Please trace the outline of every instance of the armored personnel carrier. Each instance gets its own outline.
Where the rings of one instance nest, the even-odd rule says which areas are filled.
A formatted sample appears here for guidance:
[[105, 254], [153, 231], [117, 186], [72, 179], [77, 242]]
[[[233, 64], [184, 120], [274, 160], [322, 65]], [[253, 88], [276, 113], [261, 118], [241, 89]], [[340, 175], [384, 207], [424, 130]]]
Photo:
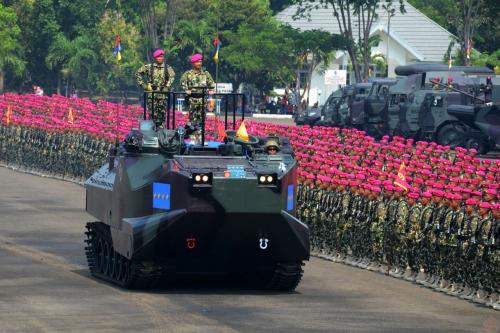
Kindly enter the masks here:
[[[236, 114], [233, 107], [233, 131], [228, 130], [227, 101], [224, 122], [227, 137], [222, 141], [205, 141], [205, 117], [199, 126], [186, 125], [176, 127], [174, 110], [168, 107], [165, 128], [157, 128], [151, 120], [146, 120], [146, 109], [138, 128], [130, 133], [111, 156], [108, 163], [94, 173], [86, 182], [86, 211], [98, 221], [86, 224], [86, 252], [90, 273], [98, 278], [126, 288], [146, 288], [165, 278], [181, 274], [223, 273], [243, 277], [253, 282], [256, 287], [270, 290], [291, 291], [297, 287], [303, 274], [303, 262], [309, 259], [310, 252], [308, 227], [296, 218], [297, 165], [287, 138], [277, 137], [272, 139], [279, 144], [279, 154], [267, 155], [265, 148], [266, 138], [251, 136], [240, 138], [234, 130]], [[235, 94], [217, 94], [221, 100], [242, 100], [244, 111], [244, 98]], [[176, 105], [176, 100], [182, 93], [169, 93], [169, 106]], [[204, 92], [200, 98], [207, 98]]]

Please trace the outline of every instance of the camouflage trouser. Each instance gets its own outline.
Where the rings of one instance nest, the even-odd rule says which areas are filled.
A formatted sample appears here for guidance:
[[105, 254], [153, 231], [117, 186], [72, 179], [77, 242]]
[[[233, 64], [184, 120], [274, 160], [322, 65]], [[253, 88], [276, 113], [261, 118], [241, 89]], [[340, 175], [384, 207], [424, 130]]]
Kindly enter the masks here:
[[488, 275], [489, 280], [491, 283], [491, 288], [493, 291], [500, 292], [500, 248], [496, 247], [498, 248], [492, 249], [492, 253], [490, 255], [491, 260], [491, 264], [489, 266]]
[[372, 224], [371, 229], [371, 258], [379, 262], [382, 262], [383, 258], [383, 250], [384, 246], [383, 241], [383, 228], [378, 221]]
[[163, 95], [154, 95], [154, 99], [150, 94], [147, 99], [147, 107], [149, 114], [149, 119], [153, 120], [156, 125], [162, 125], [165, 121], [165, 114], [167, 106], [167, 98]]
[[420, 267], [419, 268], [418, 253], [418, 245], [415, 239], [412, 239], [407, 241], [407, 262], [413, 272], [418, 272]]
[[201, 124], [204, 110], [203, 99], [201, 98], [189, 98], [188, 105], [189, 103], [189, 118], [190, 122], [195, 123]]

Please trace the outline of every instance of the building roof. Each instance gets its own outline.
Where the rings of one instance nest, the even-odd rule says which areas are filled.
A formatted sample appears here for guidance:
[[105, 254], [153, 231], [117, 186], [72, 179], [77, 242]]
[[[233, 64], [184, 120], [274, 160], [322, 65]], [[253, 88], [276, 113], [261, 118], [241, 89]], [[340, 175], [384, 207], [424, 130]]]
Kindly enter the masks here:
[[[417, 59], [421, 61], [442, 62], [449, 45], [454, 36], [448, 31], [419, 11], [405, 0], [404, 3], [406, 13], [403, 14], [398, 11], [399, 3], [394, 2], [394, 8], [396, 8], [396, 15], [391, 18], [390, 31], [391, 38], [395, 40]], [[316, 29], [338, 34], [340, 33], [337, 21], [333, 15], [333, 8], [330, 6], [326, 8], [321, 6], [317, 9], [311, 10], [309, 18], [305, 17], [299, 18], [295, 21], [293, 18], [297, 10], [297, 5], [292, 5], [276, 15], [276, 18], [281, 21], [301, 30], [311, 30]], [[373, 24], [371, 34], [379, 32], [383, 32], [387, 34], [387, 21], [388, 17], [387, 12], [382, 8], [377, 9], [378, 17]], [[353, 17], [353, 30], [357, 32], [357, 18]]]

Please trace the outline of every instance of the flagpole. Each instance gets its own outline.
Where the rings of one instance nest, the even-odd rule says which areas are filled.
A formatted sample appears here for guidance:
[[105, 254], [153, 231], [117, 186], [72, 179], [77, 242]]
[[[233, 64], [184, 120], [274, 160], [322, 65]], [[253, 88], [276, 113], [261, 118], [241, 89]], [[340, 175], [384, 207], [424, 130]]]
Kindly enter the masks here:
[[[218, 46], [217, 44], [216, 52], [218, 52], [219, 48], [218, 49], [220, 41], [219, 40], [219, 30], [220, 12], [220, 8], [219, 4], [220, 4], [218, 1], [217, 12], [217, 28], [216, 37], [218, 41]], [[215, 91], [217, 94], [218, 90], [218, 85], [219, 81], [218, 77], [219, 71], [219, 60], [217, 56], [216, 66], [216, 70], [215, 87]], [[217, 102], [216, 100], [216, 104], [217, 106]]]

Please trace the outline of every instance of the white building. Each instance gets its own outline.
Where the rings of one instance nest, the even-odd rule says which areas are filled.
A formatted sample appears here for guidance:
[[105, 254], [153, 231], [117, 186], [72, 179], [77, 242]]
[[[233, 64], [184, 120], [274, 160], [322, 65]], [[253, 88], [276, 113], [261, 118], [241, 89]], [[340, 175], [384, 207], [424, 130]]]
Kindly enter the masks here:
[[[443, 58], [454, 36], [445, 29], [419, 11], [406, 1], [404, 1], [406, 13], [399, 13], [399, 2], [394, 0], [395, 15], [390, 18], [390, 30], [388, 34], [388, 13], [382, 8], [378, 8], [378, 17], [372, 27], [371, 36], [380, 35], [381, 41], [378, 46], [372, 49], [373, 55], [378, 54], [387, 55], [387, 43], [389, 43], [389, 77], [395, 77], [394, 69], [398, 66], [418, 62], [443, 62]], [[310, 11], [310, 19], [306, 18], [292, 19], [297, 10], [297, 6], [291, 6], [276, 15], [277, 19], [295, 28], [302, 30], [310, 30], [317, 29], [336, 34], [340, 33], [337, 21], [333, 15], [333, 8], [320, 8]], [[339, 86], [325, 84], [325, 73], [314, 72], [312, 80], [310, 100], [310, 104], [317, 100], [321, 105], [332, 91], [336, 90]], [[346, 69], [349, 60], [347, 52], [336, 52], [336, 58], [329, 67], [331, 70]], [[349, 72], [348, 83], [353, 82], [354, 76]], [[357, 21], [353, 20], [353, 30], [357, 32]]]

